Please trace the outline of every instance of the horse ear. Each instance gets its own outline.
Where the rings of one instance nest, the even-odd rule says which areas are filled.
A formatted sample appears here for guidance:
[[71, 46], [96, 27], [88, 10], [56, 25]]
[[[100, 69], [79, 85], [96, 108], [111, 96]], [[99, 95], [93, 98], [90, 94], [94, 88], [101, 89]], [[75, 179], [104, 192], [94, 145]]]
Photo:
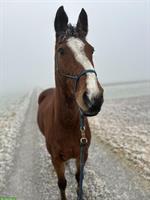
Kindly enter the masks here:
[[65, 11], [64, 10], [63, 6], [62, 6], [58, 8], [55, 18], [54, 25], [56, 33], [56, 37], [60, 35], [62, 33], [66, 31], [68, 22], [68, 17]]
[[88, 19], [86, 11], [82, 8], [81, 12], [80, 12], [77, 24], [76, 28], [77, 26], [77, 30], [81, 36], [86, 37], [86, 36], [88, 32]]

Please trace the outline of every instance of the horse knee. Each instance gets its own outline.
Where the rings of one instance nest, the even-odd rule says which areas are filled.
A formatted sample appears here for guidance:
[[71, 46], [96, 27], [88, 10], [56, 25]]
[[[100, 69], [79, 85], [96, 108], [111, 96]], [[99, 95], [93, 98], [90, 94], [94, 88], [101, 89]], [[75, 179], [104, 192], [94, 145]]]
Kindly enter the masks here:
[[61, 178], [59, 179], [58, 180], [58, 185], [60, 190], [62, 191], [63, 189], [63, 192], [66, 188], [67, 184], [67, 182], [65, 178]]

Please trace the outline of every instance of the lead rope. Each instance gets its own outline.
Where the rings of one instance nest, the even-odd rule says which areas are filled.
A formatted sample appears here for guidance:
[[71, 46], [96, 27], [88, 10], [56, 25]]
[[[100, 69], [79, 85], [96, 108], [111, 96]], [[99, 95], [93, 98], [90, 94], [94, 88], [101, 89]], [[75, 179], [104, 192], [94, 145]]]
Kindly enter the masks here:
[[84, 149], [88, 141], [86, 137], [85, 136], [85, 132], [84, 119], [84, 115], [82, 111], [80, 109], [80, 129], [81, 133], [80, 146], [80, 174], [79, 185], [79, 189], [78, 200], [82, 200], [83, 192], [83, 188], [81, 187], [83, 187], [84, 171]]

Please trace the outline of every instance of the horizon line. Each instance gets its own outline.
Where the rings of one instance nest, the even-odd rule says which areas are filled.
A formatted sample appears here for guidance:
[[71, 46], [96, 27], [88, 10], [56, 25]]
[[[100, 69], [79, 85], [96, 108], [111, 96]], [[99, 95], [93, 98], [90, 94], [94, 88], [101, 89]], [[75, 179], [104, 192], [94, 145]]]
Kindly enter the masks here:
[[110, 82], [106, 82], [102, 84], [105, 86], [114, 86], [117, 85], [115, 86], [120, 85], [125, 85], [130, 84], [143, 83], [150, 82], [150, 78], [149, 80], [145, 79], [147, 80], [140, 80], [128, 81], [124, 81]]

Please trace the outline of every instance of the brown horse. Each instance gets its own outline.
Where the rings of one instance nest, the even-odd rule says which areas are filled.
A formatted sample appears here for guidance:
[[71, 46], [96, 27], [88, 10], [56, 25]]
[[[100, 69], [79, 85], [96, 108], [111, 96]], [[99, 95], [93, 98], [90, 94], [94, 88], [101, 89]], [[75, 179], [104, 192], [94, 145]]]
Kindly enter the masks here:
[[[94, 49], [86, 40], [86, 36], [88, 31], [88, 22], [87, 15], [84, 9], [81, 10], [76, 27], [75, 27], [68, 23], [68, 18], [62, 5], [57, 11], [54, 24], [56, 35], [55, 58], [55, 74], [56, 88], [51, 88], [44, 91], [40, 94], [38, 102], [39, 103], [38, 116], [38, 124], [41, 131], [45, 137], [47, 149], [51, 156], [52, 161], [58, 177], [58, 184], [60, 191], [62, 200], [66, 200], [65, 190], [67, 183], [65, 176], [65, 162], [72, 158], [76, 159], [76, 168], [77, 166], [76, 177], [77, 182], [79, 185], [80, 167], [80, 141], [81, 135], [80, 131], [79, 108], [83, 112], [85, 116], [95, 116], [100, 110], [103, 102], [103, 90], [98, 81], [94, 67], [92, 56]], [[87, 118], [85, 117], [85, 132], [88, 143], [85, 148], [84, 155], [84, 163], [86, 162], [88, 155], [88, 150], [91, 138], [91, 134]]]

